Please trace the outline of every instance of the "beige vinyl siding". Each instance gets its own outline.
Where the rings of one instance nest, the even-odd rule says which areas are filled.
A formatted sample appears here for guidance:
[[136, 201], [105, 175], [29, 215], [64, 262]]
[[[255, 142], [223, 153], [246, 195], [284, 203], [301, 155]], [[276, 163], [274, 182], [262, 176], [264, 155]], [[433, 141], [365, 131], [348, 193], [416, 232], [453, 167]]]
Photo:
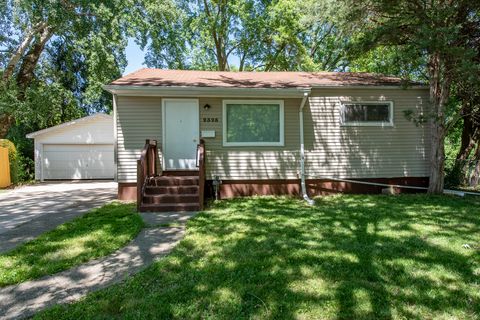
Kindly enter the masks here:
[[[404, 111], [409, 110], [423, 111], [427, 106], [428, 98], [428, 90], [370, 89], [314, 89], [304, 110], [306, 163], [307, 178], [336, 177], [345, 178], [402, 177], [428, 176], [428, 148], [429, 144], [427, 127], [417, 127], [405, 118]], [[272, 147], [223, 147], [222, 106], [223, 98], [208, 98], [199, 98], [200, 118], [200, 130], [215, 130], [215, 138], [205, 138], [206, 150], [207, 179], [213, 179], [216, 175], [225, 180], [266, 179], [299, 179], [299, 125], [298, 110], [302, 99], [274, 97], [284, 100], [285, 124], [284, 137], [285, 145]], [[159, 158], [161, 159], [162, 126], [161, 97], [124, 97], [120, 96], [117, 103], [118, 129], [118, 182], [134, 182], [136, 178], [136, 161], [147, 138], [159, 140]], [[393, 101], [394, 119], [394, 127], [373, 127], [341, 126], [340, 121], [341, 101], [376, 101], [378, 100]], [[245, 99], [241, 97], [229, 97], [228, 100]], [[208, 110], [203, 109], [206, 104], [211, 105]], [[214, 122], [203, 121], [210, 119]]]
[[[429, 146], [427, 125], [423, 126], [417, 126], [405, 117], [405, 110], [411, 110], [417, 112], [424, 112], [428, 102], [428, 90], [403, 90], [393, 89], [389, 90], [355, 89], [348, 90], [328, 89], [317, 89], [313, 90], [304, 114], [305, 128], [306, 166], [307, 178], [333, 177], [350, 178], [401, 177], [417, 177], [428, 176], [428, 158]], [[341, 101], [381, 101], [393, 101], [393, 127], [365, 126], [341, 126]]]
[[[119, 96], [117, 100], [117, 152], [118, 156], [117, 179], [120, 182], [136, 182], [136, 164], [145, 143], [145, 139], [156, 139], [160, 145], [162, 138], [162, 124], [161, 99], [158, 97], [145, 97]], [[159, 148], [159, 159], [161, 159], [161, 146]]]
[[[200, 98], [200, 130], [215, 130], [216, 137], [204, 139], [206, 143], [206, 153], [207, 179], [213, 179], [216, 175], [223, 179], [283, 179], [287, 178], [292, 179], [297, 178], [299, 149], [298, 110], [301, 99], [283, 99], [284, 103], [284, 117], [285, 121], [284, 130], [284, 146], [274, 146], [268, 147], [262, 146], [223, 147], [223, 137], [222, 118], [223, 98]], [[218, 122], [204, 122], [204, 118], [209, 118], [218, 119]], [[228, 100], [247, 100], [241, 97], [236, 98], [228, 98]], [[210, 109], [206, 110], [202, 107], [206, 104], [210, 104]], [[275, 98], [276, 101], [281, 98]]]

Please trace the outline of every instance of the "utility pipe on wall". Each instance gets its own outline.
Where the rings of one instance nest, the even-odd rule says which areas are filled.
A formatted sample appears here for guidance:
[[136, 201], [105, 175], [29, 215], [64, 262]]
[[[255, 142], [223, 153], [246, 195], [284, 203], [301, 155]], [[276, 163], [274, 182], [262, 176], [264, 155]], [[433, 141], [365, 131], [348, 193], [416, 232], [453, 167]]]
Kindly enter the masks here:
[[299, 109], [300, 131], [300, 171], [301, 177], [301, 191], [303, 199], [310, 205], [314, 205], [316, 203], [308, 196], [307, 191], [305, 179], [305, 161], [304, 138], [304, 130], [303, 109], [304, 107], [309, 95], [309, 92], [305, 92]]

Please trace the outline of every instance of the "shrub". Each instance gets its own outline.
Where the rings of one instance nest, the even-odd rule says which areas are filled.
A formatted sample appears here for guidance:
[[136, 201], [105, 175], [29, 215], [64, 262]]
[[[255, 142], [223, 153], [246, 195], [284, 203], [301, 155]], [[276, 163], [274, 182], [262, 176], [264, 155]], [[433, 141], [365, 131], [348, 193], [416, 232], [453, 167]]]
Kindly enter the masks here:
[[9, 160], [10, 164], [10, 172], [11, 180], [12, 184], [17, 184], [20, 180], [20, 170], [21, 166], [20, 162], [19, 155], [14, 144], [9, 140], [5, 139], [0, 139], [0, 147], [3, 147], [8, 149]]
[[29, 182], [34, 180], [35, 178], [35, 164], [34, 160], [26, 156], [21, 153], [18, 153], [18, 165], [19, 163], [18, 170], [18, 177], [19, 181], [24, 182]]

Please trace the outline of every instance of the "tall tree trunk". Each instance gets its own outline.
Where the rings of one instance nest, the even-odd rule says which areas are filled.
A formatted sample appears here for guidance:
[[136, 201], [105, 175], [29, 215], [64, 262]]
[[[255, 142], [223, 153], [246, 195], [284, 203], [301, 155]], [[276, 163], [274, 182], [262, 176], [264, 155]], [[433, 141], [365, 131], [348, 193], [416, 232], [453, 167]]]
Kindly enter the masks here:
[[[20, 93], [17, 99], [21, 100], [25, 99], [25, 91], [30, 84], [33, 78], [35, 69], [46, 44], [53, 34], [53, 30], [50, 27], [46, 26], [40, 31], [42, 33], [38, 36], [28, 51], [24, 56], [16, 78], [16, 83], [20, 90]], [[0, 138], [5, 138], [9, 130], [15, 121], [13, 114], [5, 112], [0, 115]]]
[[25, 37], [18, 47], [12, 54], [9, 60], [2, 77], [5, 82], [11, 77], [14, 72], [16, 66], [22, 57], [24, 53], [37, 33], [41, 32], [46, 26], [46, 22], [38, 23], [25, 33]]
[[472, 176], [469, 176], [469, 173], [471, 164], [469, 159], [473, 150], [474, 150], [477, 145], [477, 150], [474, 155], [472, 161], [478, 161], [480, 157], [478, 146], [480, 143], [480, 123], [474, 119], [473, 108], [474, 108], [470, 102], [465, 102], [461, 111], [463, 119], [463, 123], [460, 147], [456, 157], [456, 164], [455, 164], [457, 172], [461, 173], [460, 179], [459, 183], [464, 184], [472, 185], [472, 180], [478, 184], [478, 164], [474, 164], [475, 168]]
[[471, 110], [468, 105], [464, 105], [462, 108], [463, 121], [463, 125], [461, 139], [461, 145], [456, 157], [457, 160], [466, 160], [469, 156], [471, 152], [475, 145], [474, 136], [476, 135], [476, 131], [474, 125], [474, 123], [470, 114]]
[[36, 40], [25, 56], [23, 60], [16, 79], [18, 86], [22, 92], [29, 86], [33, 78], [35, 69], [46, 44], [53, 35], [53, 30], [49, 27], [45, 27], [42, 31], [41, 35]]
[[477, 146], [474, 158], [473, 160], [475, 161], [474, 166], [473, 172], [469, 178], [469, 185], [473, 187], [475, 187], [479, 185], [480, 181], [480, 142], [477, 142]]
[[433, 194], [439, 194], [443, 193], [444, 183], [444, 169], [445, 155], [444, 140], [446, 135], [445, 114], [445, 107], [450, 91], [450, 76], [446, 70], [446, 63], [438, 53], [432, 53], [429, 60], [430, 92], [430, 96], [433, 118], [431, 124], [431, 142], [430, 165], [430, 175], [428, 193]]
[[10, 128], [13, 125], [14, 121], [14, 117], [10, 114], [4, 113], [0, 115], [0, 139], [4, 139], [8, 133], [8, 132]]

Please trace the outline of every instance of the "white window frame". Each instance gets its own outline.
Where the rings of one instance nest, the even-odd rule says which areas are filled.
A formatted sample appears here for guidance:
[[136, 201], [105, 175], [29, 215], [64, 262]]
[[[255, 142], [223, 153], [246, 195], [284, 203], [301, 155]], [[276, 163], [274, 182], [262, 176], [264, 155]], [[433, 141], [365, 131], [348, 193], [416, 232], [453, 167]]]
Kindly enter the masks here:
[[[394, 106], [393, 101], [341, 101], [341, 105], [340, 120], [341, 126], [366, 126], [387, 127], [394, 127]], [[387, 104], [389, 107], [389, 121], [378, 121], [374, 122], [366, 121], [353, 121], [349, 122], [345, 121], [345, 111], [346, 105], [352, 105], [350, 104], [373, 105], [383, 105]]]
[[[223, 113], [222, 117], [223, 123], [222, 125], [223, 129], [223, 146], [239, 147], [244, 146], [284, 146], [284, 100], [223, 100]], [[227, 105], [230, 104], [256, 104], [254, 105], [279, 104], [280, 122], [280, 136], [279, 142], [227, 142]]]

